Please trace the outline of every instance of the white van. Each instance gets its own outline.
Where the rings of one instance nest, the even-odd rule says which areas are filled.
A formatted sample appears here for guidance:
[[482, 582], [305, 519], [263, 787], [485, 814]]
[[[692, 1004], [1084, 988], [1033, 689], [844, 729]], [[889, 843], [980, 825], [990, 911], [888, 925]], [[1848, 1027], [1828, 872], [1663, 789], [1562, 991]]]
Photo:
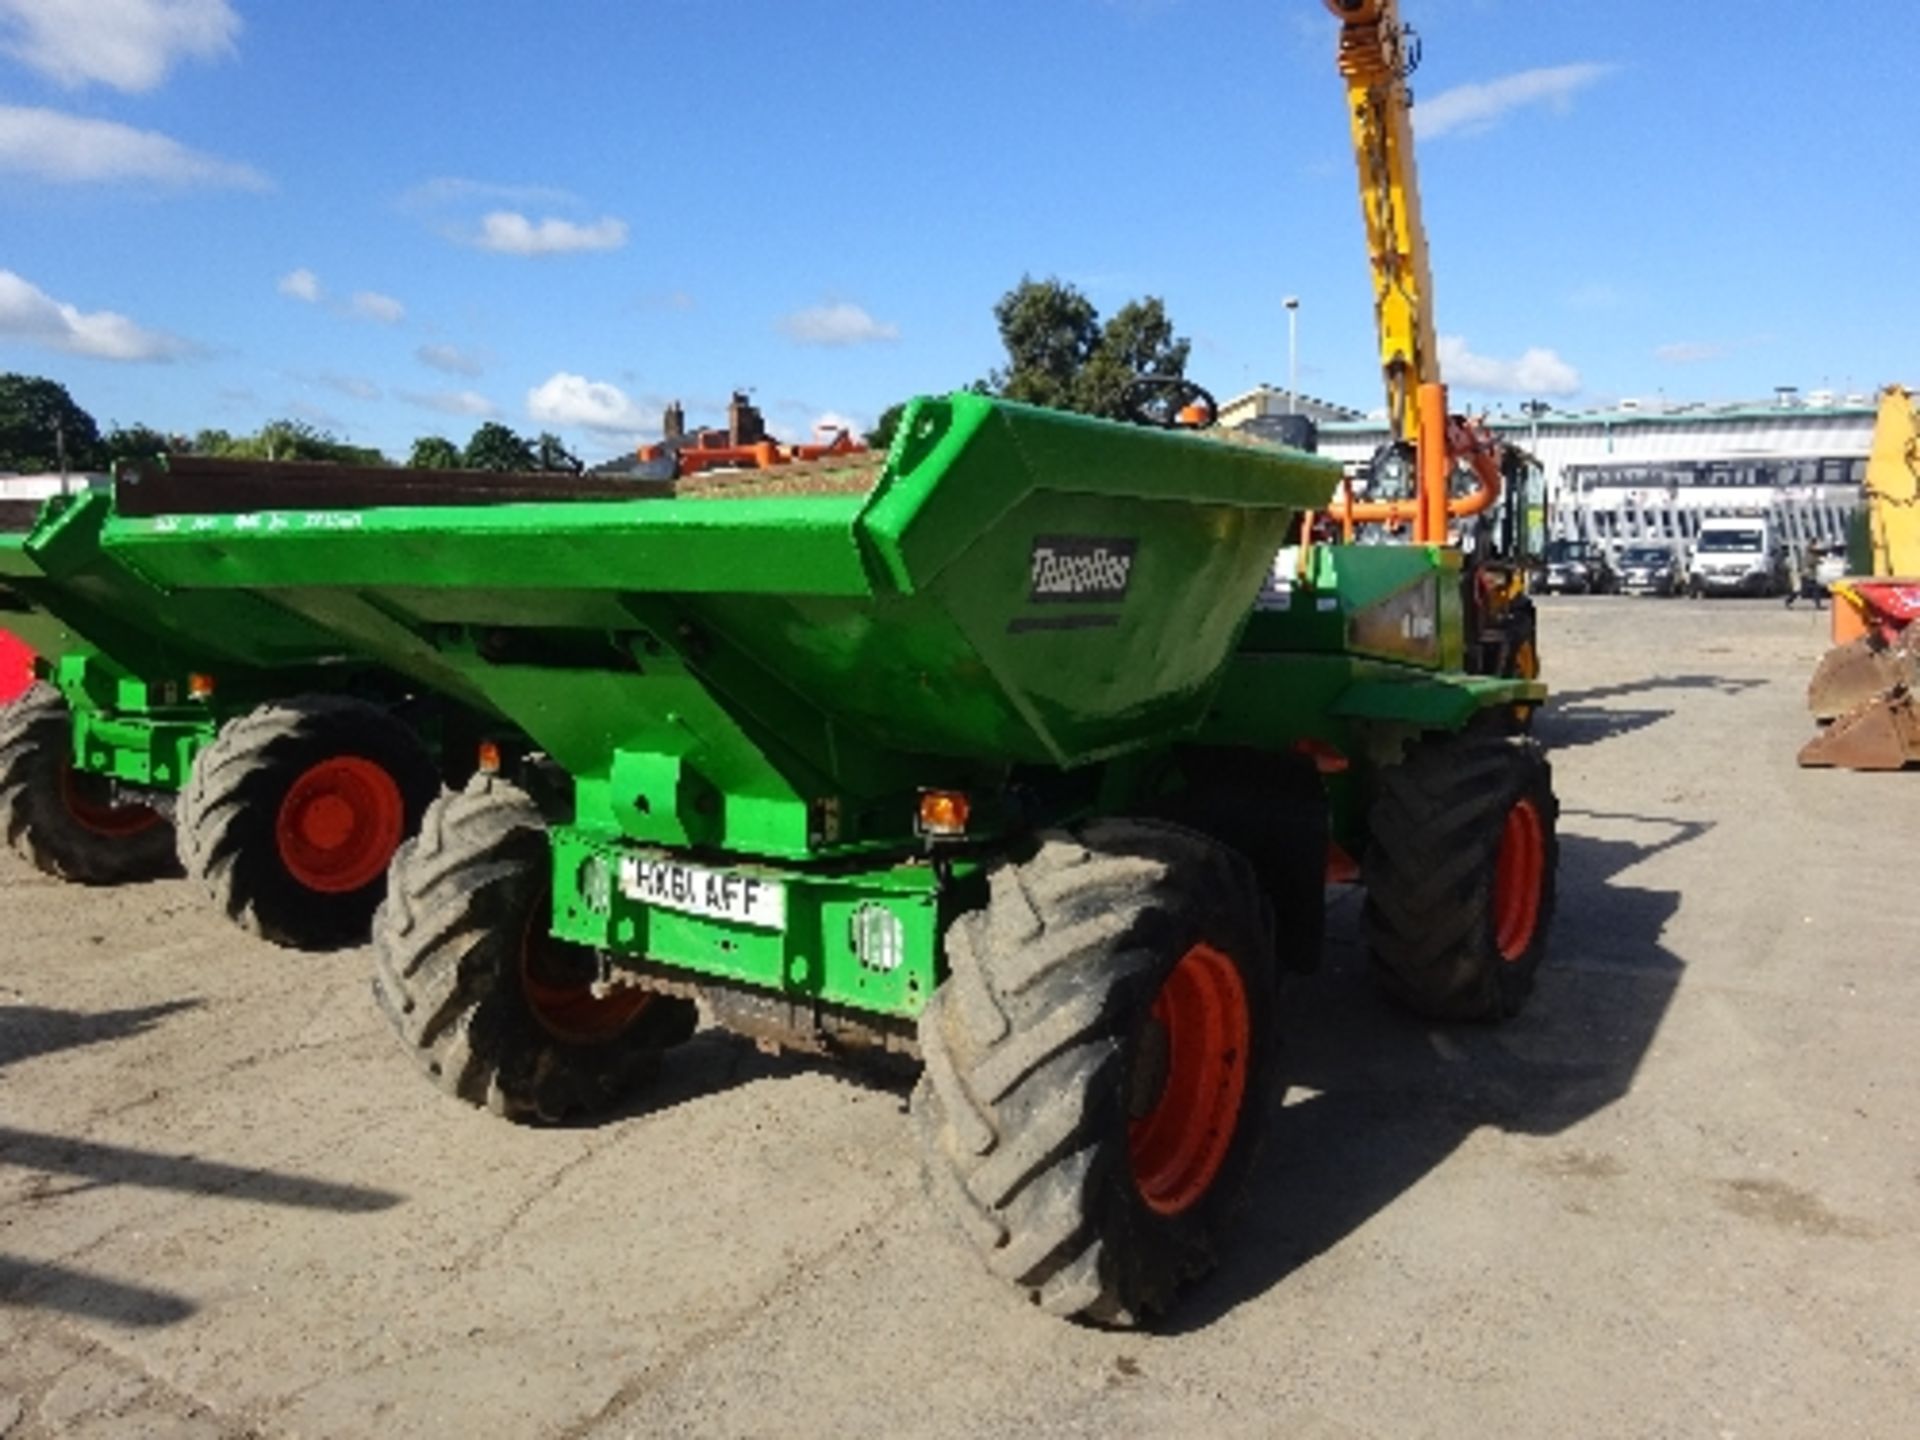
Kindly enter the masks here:
[[1760, 516], [1705, 517], [1693, 544], [1688, 567], [1688, 591], [1695, 596], [1710, 594], [1741, 594], [1757, 596], [1778, 596], [1785, 588], [1784, 552], [1776, 529], [1767, 518]]

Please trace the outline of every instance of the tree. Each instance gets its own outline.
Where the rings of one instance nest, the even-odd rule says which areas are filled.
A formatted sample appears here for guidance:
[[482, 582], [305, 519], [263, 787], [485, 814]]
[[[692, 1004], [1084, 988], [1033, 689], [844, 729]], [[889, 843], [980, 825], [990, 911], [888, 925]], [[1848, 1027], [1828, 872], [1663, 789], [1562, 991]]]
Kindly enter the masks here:
[[530, 444], [503, 423], [489, 421], [482, 424], [469, 440], [463, 457], [466, 468], [507, 472], [532, 470], [535, 466], [535, 458]]
[[408, 462], [409, 467], [431, 469], [455, 469], [461, 467], [463, 458], [460, 449], [446, 438], [436, 435], [419, 437], [414, 441]]
[[1007, 367], [994, 371], [980, 388], [1010, 400], [1114, 418], [1122, 416], [1122, 399], [1129, 384], [1138, 377], [1183, 378], [1191, 343], [1176, 337], [1162, 301], [1157, 296], [1128, 302], [1103, 325], [1093, 304], [1072, 285], [1057, 279], [1038, 281], [1025, 277], [993, 310], [1008, 357]]
[[536, 470], [544, 471], [579, 473], [583, 469], [582, 462], [569, 451], [559, 437], [550, 432], [541, 432], [532, 445]]
[[108, 431], [100, 442], [101, 463], [108, 464], [121, 460], [151, 460], [157, 456], [184, 448], [172, 438], [143, 424], [137, 424], [130, 426], [116, 426]]
[[1075, 409], [1083, 413], [1114, 418], [1124, 418], [1123, 399], [1127, 387], [1140, 377], [1183, 379], [1191, 342], [1174, 336], [1172, 324], [1159, 297], [1128, 302], [1107, 321], [1091, 356], [1075, 380]]
[[882, 412], [873, 429], [865, 432], [864, 438], [868, 446], [879, 451], [890, 447], [906, 407], [903, 401], [889, 406]]
[[1007, 399], [1058, 409], [1074, 409], [1075, 381], [1101, 339], [1098, 315], [1092, 303], [1073, 286], [1056, 278], [1037, 283], [1029, 275], [995, 305], [994, 313], [1009, 363], [989, 376], [987, 389]]
[[303, 420], [287, 418], [268, 422], [255, 436], [233, 442], [227, 453], [236, 457], [283, 461], [316, 461], [365, 466], [385, 465], [385, 457], [376, 449], [351, 445]]
[[64, 386], [46, 378], [0, 373], [0, 469], [32, 473], [60, 469], [63, 457], [68, 468], [85, 469], [99, 463], [99, 434], [95, 420], [75, 403]]

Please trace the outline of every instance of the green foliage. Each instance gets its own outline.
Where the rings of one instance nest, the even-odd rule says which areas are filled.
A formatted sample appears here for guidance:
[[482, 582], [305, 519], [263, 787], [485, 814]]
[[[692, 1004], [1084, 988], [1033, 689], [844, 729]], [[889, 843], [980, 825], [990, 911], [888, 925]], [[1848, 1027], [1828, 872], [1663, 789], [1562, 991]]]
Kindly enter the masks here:
[[905, 409], [905, 403], [894, 403], [882, 412], [873, 429], [866, 431], [863, 438], [872, 449], [883, 450], [890, 447]]
[[171, 437], [142, 424], [129, 426], [115, 426], [104, 435], [100, 443], [101, 465], [108, 465], [121, 460], [150, 460], [159, 455], [184, 449], [185, 446]]
[[1054, 278], [1040, 283], [1027, 276], [995, 305], [994, 312], [1009, 364], [991, 373], [987, 382], [990, 392], [1011, 400], [1058, 409], [1075, 409], [1076, 380], [1097, 346], [1101, 333], [1096, 307], [1073, 286]]
[[1107, 321], [1087, 364], [1076, 378], [1074, 409], [1092, 415], [1123, 418], [1122, 398], [1127, 387], [1138, 377], [1183, 378], [1191, 347], [1188, 340], [1176, 337], [1162, 302], [1157, 296], [1128, 302]]
[[414, 441], [407, 463], [411, 468], [440, 469], [455, 469], [461, 467], [463, 458], [460, 449], [449, 439], [437, 435], [419, 437]]
[[583, 469], [582, 462], [568, 450], [558, 436], [548, 432], [541, 432], [533, 443], [532, 448], [535, 468], [541, 471], [578, 473]]
[[224, 453], [232, 457], [282, 461], [317, 461], [366, 466], [386, 465], [386, 459], [378, 450], [346, 444], [330, 433], [299, 419], [279, 419], [268, 423], [254, 436], [230, 441]]
[[463, 461], [466, 468], [506, 472], [528, 471], [535, 468], [535, 458], [532, 446], [508, 427], [498, 422], [490, 421], [482, 424], [474, 433], [465, 450]]
[[34, 473], [60, 469], [62, 445], [68, 469], [90, 469], [100, 462], [100, 436], [94, 419], [75, 403], [64, 386], [44, 378], [9, 373], [0, 375], [0, 469]]
[[1128, 385], [1139, 376], [1183, 378], [1191, 342], [1175, 336], [1163, 303], [1157, 296], [1128, 302], [1103, 325], [1094, 305], [1071, 284], [1055, 279], [1035, 281], [1029, 275], [999, 301], [994, 311], [1009, 363], [973, 388], [1021, 402], [1115, 418], [1122, 416], [1121, 399]]

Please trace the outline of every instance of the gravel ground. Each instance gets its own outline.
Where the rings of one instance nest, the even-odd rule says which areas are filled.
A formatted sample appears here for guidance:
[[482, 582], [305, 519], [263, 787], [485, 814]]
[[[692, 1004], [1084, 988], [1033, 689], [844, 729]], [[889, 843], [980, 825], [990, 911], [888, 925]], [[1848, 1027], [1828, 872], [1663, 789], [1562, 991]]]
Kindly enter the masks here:
[[584, 1129], [517, 1131], [440, 1097], [398, 1055], [367, 995], [367, 956], [280, 953], [229, 930], [181, 883], [84, 892], [0, 860], [0, 1436], [234, 1436], [1077, 1435], [1909, 1437], [1920, 1433], [1920, 1146], [1916, 1141], [1919, 897], [1907, 861], [1920, 778], [1798, 771], [1802, 685], [1824, 642], [1824, 617], [1767, 604], [1548, 600], [1543, 639], [1557, 698], [1542, 719], [1564, 808], [1556, 952], [1529, 1013], [1502, 1029], [1427, 1028], [1381, 1006], [1358, 961], [1354, 899], [1337, 902], [1329, 970], [1289, 993], [1293, 1089], [1225, 1267], [1158, 1334], [1105, 1334], [1044, 1319], [991, 1280], [923, 1202], [901, 1093], [705, 1034], [673, 1056], [661, 1085], [632, 1113]]

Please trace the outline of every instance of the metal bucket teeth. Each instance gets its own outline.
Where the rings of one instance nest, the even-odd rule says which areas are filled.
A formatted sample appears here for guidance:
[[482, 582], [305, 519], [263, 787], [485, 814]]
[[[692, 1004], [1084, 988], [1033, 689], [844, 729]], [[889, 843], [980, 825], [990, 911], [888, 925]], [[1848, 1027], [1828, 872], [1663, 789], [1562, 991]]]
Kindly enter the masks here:
[[1831, 766], [1857, 770], [1896, 770], [1911, 762], [1920, 761], [1920, 711], [1916, 710], [1912, 693], [1902, 686], [1871, 699], [1831, 721], [1799, 751], [1798, 764], [1807, 767]]

